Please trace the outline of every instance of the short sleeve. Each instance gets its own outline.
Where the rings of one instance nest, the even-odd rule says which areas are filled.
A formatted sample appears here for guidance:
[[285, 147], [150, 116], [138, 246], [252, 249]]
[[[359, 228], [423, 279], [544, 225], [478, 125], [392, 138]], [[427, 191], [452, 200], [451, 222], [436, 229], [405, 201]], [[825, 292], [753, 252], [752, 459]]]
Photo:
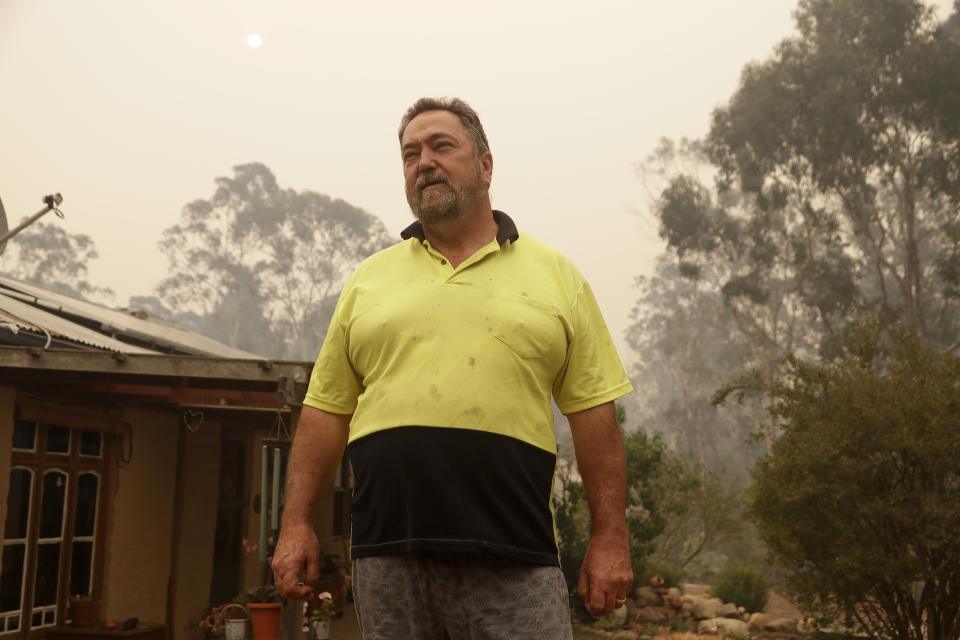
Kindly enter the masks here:
[[558, 407], [564, 414], [585, 410], [620, 398], [633, 390], [615, 347], [596, 300], [587, 282], [583, 281], [570, 311], [572, 334], [569, 340], [564, 365], [553, 386], [553, 394]]
[[313, 369], [303, 404], [326, 411], [339, 414], [352, 414], [356, 407], [358, 398], [363, 389], [361, 381], [354, 370], [349, 359], [345, 335], [346, 324], [344, 299], [347, 294], [346, 290], [340, 296], [319, 354]]

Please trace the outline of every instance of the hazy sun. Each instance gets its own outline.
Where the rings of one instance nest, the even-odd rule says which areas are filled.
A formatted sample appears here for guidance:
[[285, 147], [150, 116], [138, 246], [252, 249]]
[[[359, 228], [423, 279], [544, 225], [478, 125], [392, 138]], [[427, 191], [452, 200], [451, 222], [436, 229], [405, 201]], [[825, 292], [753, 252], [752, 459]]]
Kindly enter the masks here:
[[247, 37], [246, 41], [248, 46], [251, 48], [259, 48], [262, 43], [262, 39], [260, 35], [256, 33], [250, 33]]

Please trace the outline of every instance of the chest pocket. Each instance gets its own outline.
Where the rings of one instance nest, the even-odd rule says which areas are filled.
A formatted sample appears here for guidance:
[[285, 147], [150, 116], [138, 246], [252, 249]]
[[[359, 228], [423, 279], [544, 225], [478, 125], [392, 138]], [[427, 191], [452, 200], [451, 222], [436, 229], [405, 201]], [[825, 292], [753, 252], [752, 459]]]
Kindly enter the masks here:
[[501, 298], [497, 300], [496, 324], [494, 333], [495, 337], [518, 356], [525, 359], [546, 357], [552, 355], [562, 355], [566, 350], [566, 337], [556, 309], [550, 305], [524, 297], [525, 298]]

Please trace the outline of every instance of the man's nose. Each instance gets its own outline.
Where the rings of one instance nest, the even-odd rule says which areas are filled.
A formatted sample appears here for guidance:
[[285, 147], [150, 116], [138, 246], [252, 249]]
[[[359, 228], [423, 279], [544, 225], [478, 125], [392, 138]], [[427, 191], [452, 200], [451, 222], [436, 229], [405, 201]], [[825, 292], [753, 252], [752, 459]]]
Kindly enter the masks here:
[[430, 149], [422, 149], [419, 158], [419, 165], [420, 171], [427, 169], [431, 169], [436, 167], [436, 156]]

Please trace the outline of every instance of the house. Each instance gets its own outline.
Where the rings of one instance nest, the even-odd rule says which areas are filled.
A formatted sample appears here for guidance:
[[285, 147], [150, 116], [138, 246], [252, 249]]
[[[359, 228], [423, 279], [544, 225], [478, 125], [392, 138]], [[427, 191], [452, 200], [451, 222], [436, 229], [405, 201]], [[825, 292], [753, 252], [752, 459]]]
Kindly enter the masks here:
[[[32, 638], [51, 634], [68, 620], [70, 595], [90, 595], [99, 605], [99, 619], [121, 622], [135, 616], [143, 623], [163, 623], [167, 639], [199, 637], [197, 623], [204, 610], [267, 580], [267, 569], [258, 552], [244, 554], [260, 537], [264, 456], [271, 461], [295, 428], [311, 362], [274, 362], [136, 312], [111, 309], [0, 275], [0, 522], [4, 522], [0, 574], [0, 636]], [[346, 558], [347, 489], [328, 488], [317, 520], [318, 533], [326, 552]], [[273, 471], [265, 479], [272, 495]]]

